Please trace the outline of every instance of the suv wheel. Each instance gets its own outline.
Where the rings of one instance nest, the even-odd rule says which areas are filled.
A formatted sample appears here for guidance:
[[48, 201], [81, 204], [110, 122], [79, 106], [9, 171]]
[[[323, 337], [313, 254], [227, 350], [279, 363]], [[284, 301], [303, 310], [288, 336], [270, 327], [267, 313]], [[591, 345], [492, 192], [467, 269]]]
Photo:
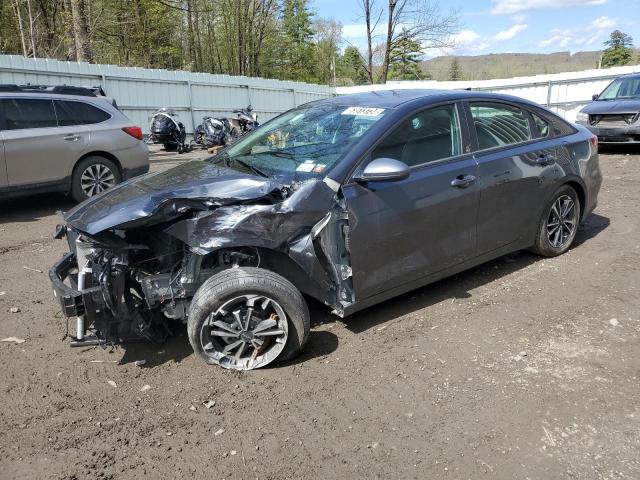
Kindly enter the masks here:
[[300, 352], [308, 337], [310, 328], [310, 319], [307, 306], [300, 292], [288, 280], [271, 271], [250, 267], [239, 267], [226, 270], [211, 277], [195, 293], [190, 306], [187, 326], [189, 340], [196, 354], [208, 363], [236, 370], [249, 370], [259, 368], [275, 361], [288, 360]]
[[113, 161], [103, 157], [96, 156], [92, 156], [84, 159], [77, 164], [72, 179], [72, 185], [71, 192], [72, 196], [76, 201], [81, 202], [114, 186], [122, 181], [121, 173]]
[[547, 257], [553, 257], [563, 254], [571, 247], [576, 235], [581, 214], [579, 199], [574, 189], [567, 184], [558, 189], [545, 209], [539, 223], [538, 231], [533, 249], [534, 253]]

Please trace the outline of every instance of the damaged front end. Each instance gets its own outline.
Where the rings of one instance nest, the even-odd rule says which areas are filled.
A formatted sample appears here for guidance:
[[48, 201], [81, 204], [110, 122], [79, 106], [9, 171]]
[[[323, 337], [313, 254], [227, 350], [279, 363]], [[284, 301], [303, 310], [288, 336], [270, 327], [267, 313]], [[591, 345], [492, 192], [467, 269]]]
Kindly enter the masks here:
[[[49, 271], [50, 279], [65, 316], [76, 319], [76, 334], [72, 345], [102, 344], [113, 345], [138, 339], [161, 343], [174, 331], [176, 326], [187, 322], [192, 298], [207, 279], [227, 269], [241, 267], [257, 267], [277, 273], [291, 282], [302, 292], [328, 304], [339, 316], [354, 302], [349, 254], [349, 223], [343, 198], [322, 180], [312, 180], [295, 185], [279, 185], [264, 181], [249, 195], [221, 195], [217, 192], [199, 190], [194, 197], [184, 192], [159, 198], [157, 185], [162, 179], [150, 177], [147, 181], [115, 188], [113, 193], [82, 204], [65, 216], [66, 224], [58, 229], [56, 237], [66, 236], [70, 251]], [[153, 208], [134, 200], [141, 197], [153, 203]], [[156, 181], [155, 197], [145, 196]]]

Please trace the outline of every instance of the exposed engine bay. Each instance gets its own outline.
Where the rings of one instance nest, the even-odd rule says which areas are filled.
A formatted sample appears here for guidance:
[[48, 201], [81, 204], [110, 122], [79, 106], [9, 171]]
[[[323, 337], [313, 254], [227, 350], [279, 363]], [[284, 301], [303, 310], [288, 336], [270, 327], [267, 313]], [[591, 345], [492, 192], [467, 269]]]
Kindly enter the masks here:
[[[300, 291], [329, 305], [337, 315], [343, 315], [345, 307], [354, 302], [349, 253], [349, 227], [347, 210], [339, 192], [319, 179], [291, 185], [278, 185], [265, 180], [252, 192], [259, 194], [240, 197], [206, 195], [197, 197], [172, 195], [154, 204], [150, 211], [140, 206], [140, 196], [149, 194], [140, 182], [118, 186], [101, 203], [81, 205], [64, 216], [66, 224], [58, 227], [56, 238], [67, 237], [70, 251], [50, 272], [55, 294], [60, 300], [66, 317], [77, 317], [75, 345], [95, 344], [114, 345], [139, 338], [162, 343], [177, 325], [186, 323], [192, 298], [207, 279], [225, 270], [241, 267], [255, 267], [275, 272], [293, 283]], [[183, 170], [193, 169], [210, 175], [219, 168], [198, 161], [199, 165], [185, 164]], [[164, 180], [160, 174], [146, 180], [156, 188]], [[135, 208], [126, 209], [128, 197], [135, 197]], [[251, 191], [245, 184], [243, 192]]]

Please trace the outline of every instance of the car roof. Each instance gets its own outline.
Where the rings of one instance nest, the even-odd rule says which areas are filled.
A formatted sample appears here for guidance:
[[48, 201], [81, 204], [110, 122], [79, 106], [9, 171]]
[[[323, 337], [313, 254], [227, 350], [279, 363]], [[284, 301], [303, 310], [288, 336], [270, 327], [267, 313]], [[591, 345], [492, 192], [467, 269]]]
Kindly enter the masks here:
[[391, 89], [389, 90], [380, 90], [351, 94], [341, 95], [328, 99], [320, 100], [315, 103], [320, 103], [349, 106], [357, 106], [377, 108], [395, 108], [407, 103], [420, 101], [425, 104], [449, 100], [478, 99], [500, 100], [532, 105], [537, 105], [525, 99], [508, 95], [477, 91], [463, 90], [410, 89]]
[[635, 79], [640, 78], [640, 72], [634, 72], [634, 73], [623, 75], [615, 79]]
[[25, 98], [46, 99], [68, 101], [77, 101], [91, 104], [103, 109], [105, 109], [105, 104], [107, 105], [110, 113], [119, 110], [114, 106], [112, 97], [98, 96], [76, 95], [65, 94], [50, 92], [30, 92], [26, 91], [22, 92], [0, 91], [0, 99], [5, 98]]

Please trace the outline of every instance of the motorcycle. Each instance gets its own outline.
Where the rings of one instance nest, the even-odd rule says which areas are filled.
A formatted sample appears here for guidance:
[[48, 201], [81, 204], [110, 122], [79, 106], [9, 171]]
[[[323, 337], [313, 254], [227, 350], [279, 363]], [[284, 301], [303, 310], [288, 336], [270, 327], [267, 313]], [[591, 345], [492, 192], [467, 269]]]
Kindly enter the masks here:
[[189, 145], [186, 144], [186, 131], [184, 125], [176, 119], [177, 115], [173, 110], [165, 108], [160, 108], [152, 117], [151, 122], [149, 143], [161, 143], [166, 151], [172, 151], [176, 150], [180, 153], [189, 151]]
[[193, 144], [204, 148], [208, 148], [225, 145], [233, 140], [234, 136], [229, 120], [225, 118], [215, 118], [206, 116], [203, 119], [202, 123], [195, 128], [194, 135]]
[[257, 114], [253, 110], [252, 106], [250, 104], [247, 108], [241, 109], [233, 110], [233, 113], [237, 114], [237, 118], [230, 120], [233, 127], [238, 129], [239, 135], [243, 135], [247, 133], [256, 129], [259, 125], [257, 118]]

